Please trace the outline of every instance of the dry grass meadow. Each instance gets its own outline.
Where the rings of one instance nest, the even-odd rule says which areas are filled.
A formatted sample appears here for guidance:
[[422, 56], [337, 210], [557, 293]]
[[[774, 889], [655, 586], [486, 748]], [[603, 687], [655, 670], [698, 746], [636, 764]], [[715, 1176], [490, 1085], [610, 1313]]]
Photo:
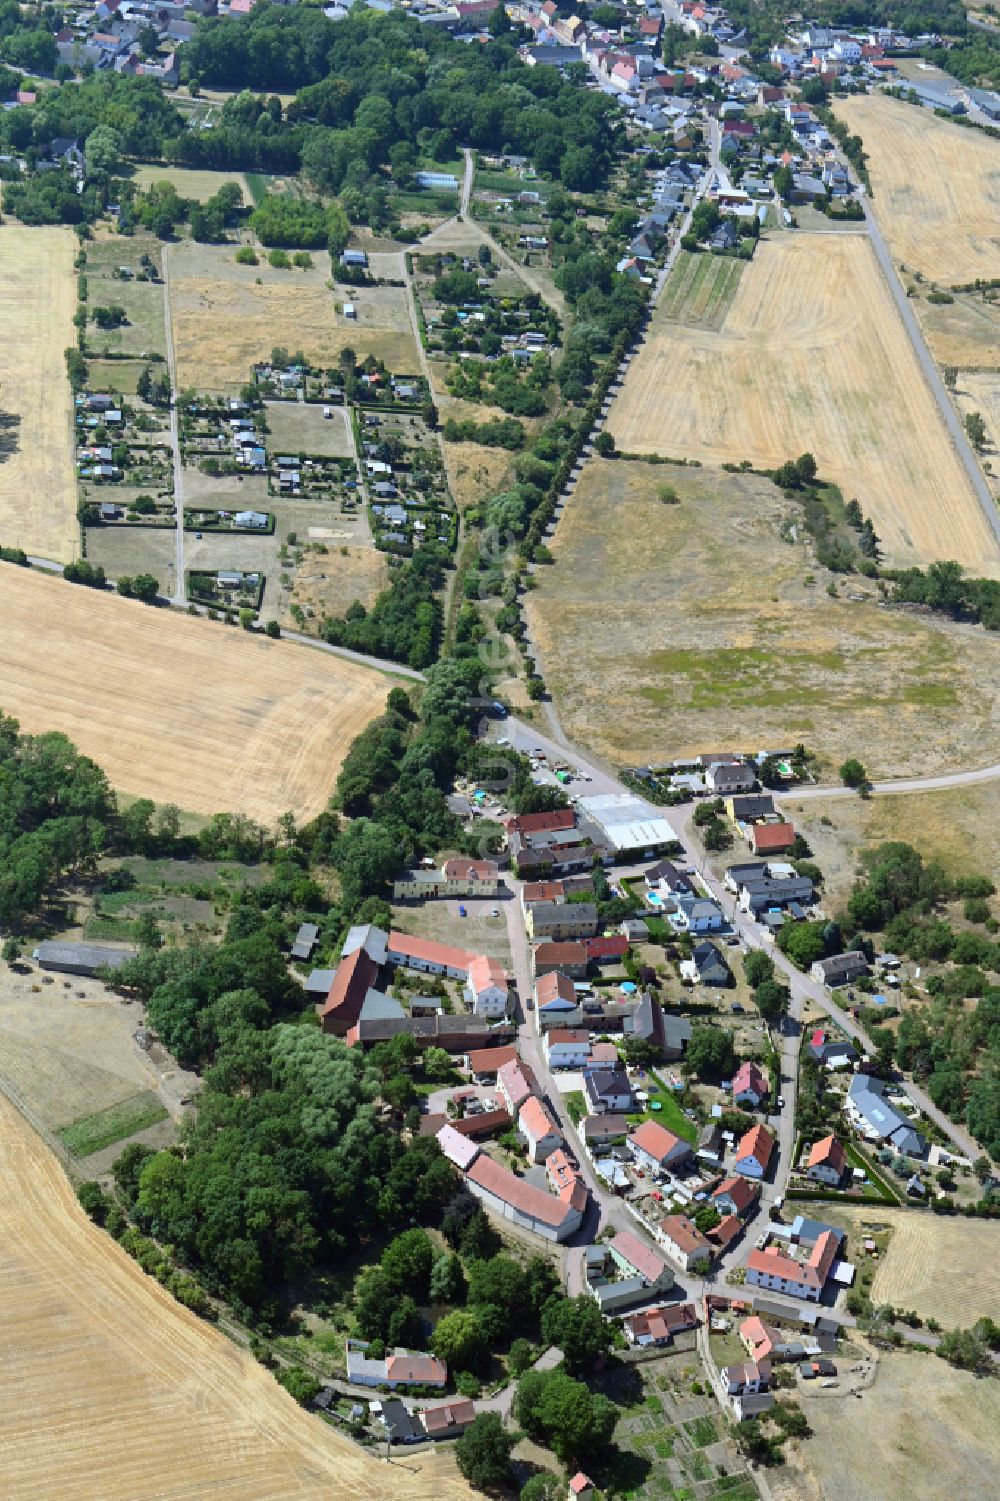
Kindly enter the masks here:
[[995, 142], [977, 131], [947, 123], [928, 110], [883, 97], [857, 95], [837, 102], [836, 113], [864, 141], [874, 193], [873, 209], [897, 261], [944, 285], [1000, 276], [1000, 152]]
[[0, 576], [4, 629], [0, 638], [0, 676], [3, 710], [16, 716], [29, 733], [60, 729], [104, 768], [114, 787], [206, 814], [220, 810], [240, 811], [269, 825], [288, 808], [303, 820], [315, 816], [325, 805], [342, 758], [354, 738], [384, 704], [390, 681], [383, 675], [329, 655], [287, 646], [203, 620], [147, 607], [5, 565]]
[[317, 1501], [328, 1497], [420, 1501], [457, 1501], [471, 1494], [449, 1458], [434, 1450], [390, 1467], [382, 1464], [300, 1408], [250, 1355], [183, 1308], [83, 1214], [57, 1161], [5, 1098], [0, 1097], [0, 1314], [5, 1335], [0, 1390], [4, 1413], [4, 1501], [137, 1501], [201, 1501], [209, 1495], [241, 1501]]
[[[847, 754], [859, 753], [874, 774], [917, 774], [980, 762], [1000, 727], [1000, 641], [979, 629], [879, 605], [876, 589], [861, 579], [839, 580], [836, 600], [825, 591], [829, 575], [813, 566], [804, 545], [781, 540], [798, 509], [763, 478], [688, 468], [589, 460], [554, 535], [555, 567], [536, 569], [537, 588], [524, 597], [542, 671], [569, 736], [618, 764], [637, 764], [705, 750], [805, 741], [836, 767]], [[657, 496], [663, 484], [675, 488], [681, 503], [666, 505]]]
[[989, 1501], [996, 1495], [996, 1475], [1000, 1452], [1000, 1383], [956, 1370], [931, 1353], [879, 1353], [876, 1380], [859, 1401], [848, 1400], [843, 1394], [812, 1390], [801, 1404], [814, 1434], [802, 1444], [789, 1446], [790, 1464], [768, 1472], [768, 1488], [775, 1501], [940, 1501], [944, 1497], [961, 1497], [971, 1501]]
[[[1000, 882], [1000, 804], [996, 783], [987, 782], [937, 791], [880, 796], [864, 801], [852, 797], [783, 802], [795, 825], [803, 832], [824, 872], [827, 905], [835, 909], [847, 898], [856, 873], [859, 852], [887, 841], [902, 840], [915, 846], [926, 858], [939, 858], [952, 876], [976, 873]], [[978, 761], [989, 758], [989, 738], [979, 745]], [[968, 766], [976, 765], [976, 754], [970, 744]]]
[[887, 561], [901, 565], [953, 557], [981, 574], [1000, 575], [1000, 552], [950, 440], [880, 274], [867, 238], [859, 234], [821, 233], [763, 241], [741, 278], [721, 330], [671, 323], [660, 310], [609, 416], [609, 428], [622, 450], [698, 459], [711, 465], [748, 459], [757, 467], [771, 467], [808, 449], [816, 455], [822, 476], [839, 484], [846, 498], [857, 497], [879, 534]]
[[[326, 553], [308, 553], [295, 570], [291, 592], [282, 622], [289, 629], [299, 629], [289, 612], [292, 604], [306, 611], [312, 626], [316, 626], [323, 616], [342, 614], [354, 601], [360, 601], [367, 610], [390, 581], [387, 555], [371, 546], [329, 545]], [[324, 529], [311, 528], [310, 532]]]
[[358, 322], [350, 323], [337, 314], [335, 293], [329, 288], [330, 262], [327, 252], [313, 252], [314, 266], [308, 270], [276, 270], [268, 266], [264, 252], [257, 267], [236, 264], [234, 246], [208, 246], [185, 241], [165, 248], [164, 267], [168, 280], [179, 386], [214, 392], [235, 391], [248, 380], [253, 363], [269, 358], [273, 348], [280, 345], [292, 353], [300, 349], [308, 358], [322, 364], [333, 363], [342, 348], [349, 345], [361, 355], [374, 354], [395, 371], [413, 371], [418, 360], [402, 290], [390, 288], [357, 289]]
[[132, 179], [137, 189], [145, 191], [154, 183], [168, 181], [182, 198], [205, 202], [217, 193], [223, 185], [234, 184], [243, 192], [244, 203], [250, 205], [252, 201], [245, 179], [240, 173], [147, 164], [140, 164], [135, 167]]
[[70, 229], [59, 227], [38, 228], [7, 224], [0, 235], [0, 542], [50, 559], [67, 561], [77, 556], [79, 549], [71, 394], [64, 363], [64, 350], [75, 343], [76, 286], [73, 265], [77, 242]]

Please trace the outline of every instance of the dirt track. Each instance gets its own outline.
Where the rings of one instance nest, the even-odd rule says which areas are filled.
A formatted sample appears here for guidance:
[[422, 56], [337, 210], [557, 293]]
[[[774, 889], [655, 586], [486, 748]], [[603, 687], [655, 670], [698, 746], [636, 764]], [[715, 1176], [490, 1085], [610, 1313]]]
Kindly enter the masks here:
[[455, 1501], [472, 1495], [448, 1458], [438, 1452], [405, 1458], [388, 1468], [301, 1410], [251, 1357], [180, 1306], [84, 1216], [55, 1158], [0, 1095], [0, 1318], [3, 1330], [0, 1395], [3, 1413], [3, 1468], [0, 1489], [5, 1501], [207, 1501], [274, 1501], [361, 1498], [365, 1501]]

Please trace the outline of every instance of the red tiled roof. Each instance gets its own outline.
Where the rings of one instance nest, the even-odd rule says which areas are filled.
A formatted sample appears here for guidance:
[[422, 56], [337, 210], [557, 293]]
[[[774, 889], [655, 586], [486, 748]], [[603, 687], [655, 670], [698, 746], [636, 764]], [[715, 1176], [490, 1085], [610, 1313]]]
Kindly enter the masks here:
[[469, 986], [477, 993], [494, 986], [506, 989], [508, 982], [506, 972], [497, 960], [483, 955], [476, 955], [469, 964], [468, 977]]
[[743, 1228], [741, 1220], [735, 1215], [730, 1214], [722, 1218], [718, 1225], [707, 1232], [709, 1239], [723, 1249], [729, 1246], [739, 1235]]
[[378, 974], [378, 965], [363, 948], [359, 948], [343, 959], [338, 967], [325, 1002], [320, 1009], [320, 1015], [325, 1031], [342, 1026], [345, 1030], [357, 1021], [367, 992], [373, 985]]
[[442, 868], [443, 875], [447, 880], [458, 879], [487, 879], [497, 877], [499, 868], [495, 862], [484, 860], [480, 861], [458, 858], [454, 858], [445, 862]]
[[685, 1254], [690, 1255], [698, 1251], [711, 1250], [710, 1242], [687, 1216], [677, 1214], [666, 1217], [659, 1222], [660, 1231]]
[[548, 941], [535, 946], [534, 957], [536, 965], [540, 963], [572, 966], [585, 965], [588, 957], [586, 944], [579, 941]]
[[498, 1084], [510, 1100], [515, 1109], [530, 1095], [537, 1091], [537, 1083], [533, 1072], [528, 1065], [522, 1064], [518, 1058], [498, 1069]]
[[751, 826], [750, 841], [755, 853], [766, 853], [786, 850], [793, 842], [795, 837], [794, 826], [788, 823], [763, 824], [759, 823]]
[[556, 1123], [546, 1105], [536, 1096], [531, 1096], [521, 1105], [518, 1116], [519, 1124], [526, 1133], [536, 1141], [551, 1133], [560, 1134]]
[[565, 1220], [570, 1207], [565, 1202], [544, 1190], [533, 1186], [488, 1156], [481, 1154], [469, 1169], [468, 1178], [486, 1191], [519, 1211], [554, 1227], [560, 1226]]
[[538, 833], [573, 829], [575, 825], [575, 811], [571, 808], [561, 809], [516, 816], [504, 821], [509, 831], [517, 833], [523, 836]]
[[516, 1047], [511, 1046], [500, 1046], [500, 1047], [476, 1049], [468, 1054], [470, 1071], [474, 1074], [496, 1074], [502, 1066], [517, 1059]]
[[749, 1089], [760, 1095], [768, 1093], [768, 1081], [766, 1077], [755, 1063], [748, 1060], [741, 1065], [732, 1081], [733, 1098]]
[[649, 1284], [655, 1282], [662, 1274], [667, 1264], [661, 1255], [645, 1244], [632, 1231], [624, 1231], [616, 1235], [609, 1245], [613, 1254], [616, 1250]]
[[759, 1164], [762, 1171], [766, 1171], [774, 1145], [774, 1139], [763, 1125], [758, 1124], [753, 1127], [741, 1138], [736, 1150], [736, 1159], [740, 1160], [751, 1155]]
[[835, 1135], [831, 1134], [814, 1144], [810, 1152], [807, 1166], [810, 1168], [822, 1165], [831, 1167], [839, 1173], [843, 1173], [847, 1160], [845, 1150]]
[[389, 952], [401, 954], [406, 957], [444, 966], [467, 970], [474, 959], [478, 956], [469, 951], [432, 940], [416, 937], [394, 930], [389, 933], [387, 948]]
[[547, 1040], [550, 1045], [559, 1043], [576, 1044], [589, 1044], [589, 1033], [586, 1029], [572, 1028], [555, 1028], [547, 1033]]
[[475, 1418], [475, 1408], [472, 1399], [456, 1398], [437, 1407], [427, 1407], [423, 1409], [422, 1416], [425, 1429], [428, 1433], [445, 1433], [453, 1428], [471, 1425]]
[[524, 903], [529, 905], [533, 902], [553, 901], [563, 896], [565, 891], [564, 882], [560, 880], [546, 881], [541, 881], [525, 883], [522, 889], [522, 898]]
[[576, 1002], [576, 993], [572, 981], [557, 970], [540, 977], [536, 983], [535, 992], [536, 1002], [540, 1007], [556, 999], [567, 1001]]
[[735, 1207], [737, 1213], [741, 1214], [753, 1204], [758, 1196], [759, 1190], [757, 1185], [740, 1176], [731, 1176], [718, 1185], [711, 1197], [720, 1197], [724, 1195], [730, 1198]]
[[389, 1356], [386, 1363], [388, 1381], [401, 1381], [415, 1384], [444, 1383], [447, 1378], [447, 1366], [433, 1356], [405, 1352]]
[[629, 946], [629, 941], [625, 935], [610, 935], [590, 938], [583, 941], [588, 959], [613, 958], [619, 958], [624, 956]]
[[660, 1162], [680, 1144], [680, 1139], [655, 1121], [649, 1120], [642, 1123], [629, 1137], [630, 1144], [638, 1147]]

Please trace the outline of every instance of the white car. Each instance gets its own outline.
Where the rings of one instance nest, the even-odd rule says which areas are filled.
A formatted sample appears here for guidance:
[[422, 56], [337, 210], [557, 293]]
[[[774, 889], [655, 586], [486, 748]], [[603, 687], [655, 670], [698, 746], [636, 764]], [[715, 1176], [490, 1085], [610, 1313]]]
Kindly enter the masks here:
[[498, 739], [496, 743], [499, 747], [509, 747], [511, 743], [509, 738], [505, 737]]

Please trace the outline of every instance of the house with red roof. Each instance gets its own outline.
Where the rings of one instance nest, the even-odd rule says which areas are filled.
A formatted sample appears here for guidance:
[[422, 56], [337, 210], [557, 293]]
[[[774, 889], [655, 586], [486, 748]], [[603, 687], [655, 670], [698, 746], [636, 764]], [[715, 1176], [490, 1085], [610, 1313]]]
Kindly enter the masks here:
[[594, 1493], [594, 1484], [585, 1473], [580, 1471], [573, 1476], [569, 1483], [569, 1489], [570, 1501], [592, 1501]]
[[499, 1068], [497, 1075], [497, 1084], [511, 1114], [515, 1116], [526, 1099], [530, 1096], [538, 1093], [538, 1085], [534, 1074], [529, 1065], [517, 1058]]
[[628, 1142], [634, 1161], [638, 1167], [653, 1174], [664, 1172], [687, 1160], [691, 1155], [690, 1145], [656, 1122], [647, 1119], [628, 1136]]
[[522, 1104], [518, 1113], [518, 1133], [527, 1143], [529, 1160], [533, 1163], [544, 1162], [563, 1142], [562, 1133], [550, 1110], [538, 1096], [531, 1096]]
[[830, 1134], [815, 1143], [810, 1151], [805, 1174], [810, 1178], [831, 1187], [838, 1187], [847, 1168], [847, 1155], [845, 1149], [834, 1134]]
[[346, 1342], [346, 1364], [348, 1381], [363, 1386], [374, 1387], [385, 1385], [392, 1389], [410, 1385], [445, 1386], [447, 1381], [447, 1366], [431, 1354], [411, 1351], [398, 1347], [385, 1358], [368, 1357], [369, 1342], [349, 1338]]
[[711, 1243], [690, 1218], [682, 1214], [674, 1214], [666, 1217], [659, 1222], [655, 1231], [657, 1238], [672, 1258], [685, 1270], [690, 1270], [697, 1265], [704, 1265], [712, 1259], [713, 1248]]
[[641, 1348], [666, 1346], [670, 1344], [675, 1334], [697, 1328], [698, 1320], [694, 1305], [688, 1304], [659, 1306], [640, 1311], [623, 1319], [623, 1328], [629, 1343]]
[[532, 967], [536, 977], [542, 976], [557, 969], [570, 979], [583, 979], [586, 974], [589, 960], [586, 946], [583, 941], [572, 941], [560, 942], [546, 941], [535, 946], [532, 953]]
[[495, 959], [482, 955], [476, 955], [470, 963], [464, 993], [473, 1013], [478, 1016], [501, 1017], [507, 1014], [509, 1002], [508, 977], [502, 965]]
[[585, 1187], [580, 1182], [569, 1184], [557, 1195], [531, 1184], [481, 1152], [465, 1174], [465, 1182], [470, 1191], [489, 1209], [498, 1215], [547, 1239], [560, 1242], [579, 1229], [586, 1207], [587, 1195]]
[[736, 1148], [735, 1171], [747, 1177], [761, 1179], [765, 1176], [773, 1153], [775, 1144], [773, 1136], [763, 1125], [754, 1125], [741, 1139]]
[[741, 1216], [745, 1216], [752, 1210], [758, 1199], [760, 1190], [756, 1183], [739, 1176], [730, 1176], [717, 1186], [711, 1196], [712, 1203], [720, 1213]]
[[468, 1054], [468, 1065], [470, 1073], [478, 1081], [495, 1079], [500, 1068], [506, 1064], [515, 1061], [518, 1055], [515, 1047], [511, 1046], [487, 1047], [474, 1050]]
[[[820, 1233], [807, 1257], [800, 1259], [793, 1254], [791, 1244], [786, 1251], [773, 1242], [762, 1249], [753, 1249], [747, 1260], [747, 1283], [791, 1296], [806, 1301], [818, 1302], [839, 1250], [843, 1233], [827, 1228]], [[793, 1247], [798, 1252], [802, 1247]]]
[[544, 1047], [549, 1067], [553, 1069], [562, 1068], [581, 1068], [590, 1060], [590, 1032], [583, 1028], [554, 1028], [545, 1035]]
[[588, 960], [600, 964], [619, 962], [629, 950], [629, 940], [624, 934], [606, 935], [583, 939], [583, 944]]
[[577, 1011], [578, 999], [572, 980], [558, 971], [550, 971], [539, 978], [535, 985], [535, 1002], [539, 1015], [553, 1016], [563, 1012]]
[[756, 1109], [769, 1094], [769, 1083], [767, 1077], [754, 1062], [748, 1060], [741, 1065], [732, 1081], [732, 1099], [735, 1104], [749, 1105]]
[[417, 1414], [428, 1437], [435, 1440], [460, 1436], [474, 1421], [476, 1416], [474, 1403], [470, 1398], [456, 1398], [437, 1406], [427, 1407]]
[[633, 1231], [627, 1230], [618, 1233], [608, 1246], [612, 1260], [626, 1278], [639, 1277], [653, 1292], [668, 1292], [673, 1286], [675, 1281], [673, 1272], [666, 1260], [653, 1248], [643, 1241]]
[[573, 1210], [579, 1209], [582, 1213], [586, 1208], [588, 1199], [588, 1191], [580, 1170], [564, 1149], [560, 1147], [551, 1152], [545, 1160], [546, 1177], [552, 1191]]
[[792, 846], [796, 837], [795, 830], [791, 823], [779, 822], [777, 823], [754, 823], [748, 826], [747, 837], [754, 855], [772, 855], [785, 852]]

